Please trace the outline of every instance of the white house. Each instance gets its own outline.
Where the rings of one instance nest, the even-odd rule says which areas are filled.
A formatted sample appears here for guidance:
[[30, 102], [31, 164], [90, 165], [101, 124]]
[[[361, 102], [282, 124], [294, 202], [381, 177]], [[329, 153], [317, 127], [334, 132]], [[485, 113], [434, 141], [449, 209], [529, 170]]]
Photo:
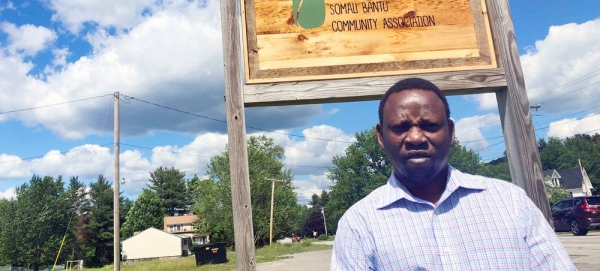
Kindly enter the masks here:
[[175, 234], [171, 234], [155, 228], [149, 228], [123, 241], [122, 250], [124, 258], [127, 262], [131, 262], [149, 260], [155, 260], [167, 258], [175, 258], [185, 256], [187, 256], [192, 245], [192, 241], [190, 237]]
[[543, 177], [548, 179], [548, 184], [553, 187], [559, 187], [564, 189], [568, 191], [572, 197], [581, 196], [588, 196], [592, 195], [592, 191], [593, 187], [585, 169], [579, 161], [579, 168], [565, 169], [549, 169], [543, 171]]

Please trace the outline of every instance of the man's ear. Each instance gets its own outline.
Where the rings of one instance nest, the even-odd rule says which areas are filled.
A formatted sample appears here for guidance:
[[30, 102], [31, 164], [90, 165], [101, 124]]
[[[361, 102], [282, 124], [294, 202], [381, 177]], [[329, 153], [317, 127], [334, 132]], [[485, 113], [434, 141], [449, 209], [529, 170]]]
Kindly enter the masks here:
[[377, 138], [378, 144], [381, 149], [384, 149], [383, 131], [383, 128], [381, 124], [382, 123], [378, 123], [376, 127], [377, 133]]
[[453, 146], [455, 142], [455, 125], [452, 119], [448, 119], [448, 125], [449, 131], [451, 138], [451, 146]]

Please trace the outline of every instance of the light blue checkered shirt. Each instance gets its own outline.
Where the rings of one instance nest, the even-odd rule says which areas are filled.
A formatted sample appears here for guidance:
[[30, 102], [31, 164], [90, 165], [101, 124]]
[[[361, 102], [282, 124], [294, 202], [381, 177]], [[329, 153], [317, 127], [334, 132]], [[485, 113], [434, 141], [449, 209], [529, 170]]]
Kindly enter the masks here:
[[436, 208], [432, 203], [413, 197], [392, 174], [387, 184], [377, 189], [349, 209], [339, 221], [333, 250], [331, 270], [538, 270], [577, 270], [552, 229], [538, 209], [522, 189], [508, 182], [463, 173], [450, 167], [447, 186]]

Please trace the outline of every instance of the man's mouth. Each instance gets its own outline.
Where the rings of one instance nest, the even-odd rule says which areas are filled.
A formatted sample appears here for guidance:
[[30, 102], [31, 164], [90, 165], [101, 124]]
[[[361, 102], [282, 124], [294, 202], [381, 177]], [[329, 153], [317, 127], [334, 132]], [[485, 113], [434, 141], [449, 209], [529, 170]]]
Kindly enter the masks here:
[[428, 153], [424, 152], [411, 152], [406, 155], [405, 158], [409, 163], [414, 164], [422, 164], [428, 162], [431, 158], [431, 157]]

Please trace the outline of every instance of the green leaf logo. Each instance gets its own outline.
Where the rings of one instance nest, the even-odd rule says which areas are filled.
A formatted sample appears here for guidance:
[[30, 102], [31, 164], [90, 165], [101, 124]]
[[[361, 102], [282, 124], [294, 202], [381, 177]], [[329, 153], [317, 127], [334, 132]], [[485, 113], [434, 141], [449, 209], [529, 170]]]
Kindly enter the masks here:
[[299, 26], [305, 29], [317, 28], [323, 25], [325, 21], [326, 9], [325, 0], [292, 0], [293, 4], [293, 15], [294, 23]]

